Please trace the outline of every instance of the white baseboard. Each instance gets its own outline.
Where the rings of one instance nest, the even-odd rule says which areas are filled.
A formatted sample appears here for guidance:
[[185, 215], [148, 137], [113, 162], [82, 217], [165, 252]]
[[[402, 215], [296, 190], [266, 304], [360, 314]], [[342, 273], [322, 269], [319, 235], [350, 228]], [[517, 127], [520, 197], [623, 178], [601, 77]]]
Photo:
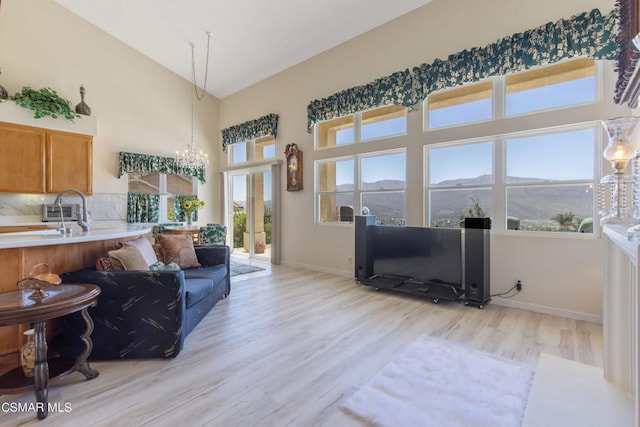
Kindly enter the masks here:
[[527, 310], [535, 312], [569, 318], [576, 320], [585, 321], [598, 324], [602, 324], [602, 316], [599, 316], [587, 313], [573, 311], [559, 308], [524, 302], [514, 300], [500, 297], [492, 297], [491, 302], [493, 304], [507, 307]]
[[[596, 315], [553, 307], [530, 303], [499, 297], [492, 297], [491, 303], [496, 305], [525, 310], [583, 321], [586, 321], [591, 323], [602, 324], [602, 316]], [[283, 265], [321, 272], [329, 273], [345, 277], [353, 277], [353, 272], [342, 270], [332, 269], [311, 265], [286, 261], [280, 262]]]

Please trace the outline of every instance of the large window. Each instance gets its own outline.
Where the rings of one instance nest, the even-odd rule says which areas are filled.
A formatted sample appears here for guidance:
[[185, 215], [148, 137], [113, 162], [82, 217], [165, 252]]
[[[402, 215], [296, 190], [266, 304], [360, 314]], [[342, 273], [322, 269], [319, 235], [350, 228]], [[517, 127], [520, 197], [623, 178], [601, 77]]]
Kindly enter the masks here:
[[316, 125], [316, 148], [326, 148], [400, 135], [406, 134], [406, 108], [398, 106], [387, 106], [366, 111], [352, 115], [322, 122]]
[[509, 138], [505, 139], [506, 199], [507, 216], [520, 230], [533, 231], [565, 231], [570, 232], [585, 231], [585, 224], [592, 220], [594, 213], [594, 200], [593, 193], [595, 170], [594, 162], [597, 133], [594, 127], [589, 128]]
[[[425, 118], [428, 130], [444, 127], [452, 139], [426, 146], [427, 225], [443, 227], [460, 227], [464, 217], [490, 216], [494, 218], [494, 228], [516, 232], [593, 233], [593, 219], [595, 214], [594, 189], [596, 182], [599, 139], [602, 133], [599, 123], [573, 124], [582, 121], [578, 112], [566, 115], [578, 118], [559, 127], [555, 121], [547, 129], [539, 125], [545, 121], [530, 120], [514, 134], [509, 120], [511, 116], [535, 115], [543, 111], [561, 108], [569, 109], [597, 102], [598, 82], [595, 61], [578, 59], [531, 70], [433, 94], [427, 100]], [[457, 141], [455, 126], [468, 125], [481, 120], [493, 122], [477, 128], [485, 131], [490, 126], [494, 137]], [[464, 135], [473, 135], [473, 127], [467, 127]]]
[[432, 147], [428, 152], [428, 183], [430, 190], [428, 195], [430, 211], [429, 220], [429, 227], [460, 227], [461, 223], [466, 216], [492, 216], [494, 175], [493, 168], [493, 141], [482, 141], [478, 142], [438, 147]]
[[387, 224], [404, 225], [406, 221], [406, 156], [404, 151], [377, 153], [316, 161], [317, 203], [317, 218], [319, 223], [352, 223], [354, 215], [365, 213], [376, 215], [379, 224]]

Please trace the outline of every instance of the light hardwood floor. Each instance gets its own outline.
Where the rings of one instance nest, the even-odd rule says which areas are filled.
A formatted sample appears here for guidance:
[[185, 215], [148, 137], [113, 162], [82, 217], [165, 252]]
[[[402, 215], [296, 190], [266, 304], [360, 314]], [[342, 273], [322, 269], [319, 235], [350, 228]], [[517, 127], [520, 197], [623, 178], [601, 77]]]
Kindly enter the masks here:
[[[602, 329], [600, 325], [489, 304], [482, 310], [453, 303], [434, 304], [429, 300], [396, 293], [380, 292], [355, 283], [352, 278], [282, 266], [273, 266], [271, 276], [233, 279], [231, 297], [218, 303], [187, 339], [182, 354], [171, 360], [93, 362], [92, 366], [100, 371], [100, 377], [90, 381], [75, 373], [50, 387], [49, 400], [62, 406], [68, 402], [72, 411], [51, 413], [45, 421], [38, 421], [33, 413], [0, 412], [0, 425], [77, 426], [310, 426], [357, 426], [361, 424], [340, 411], [339, 402], [375, 374], [397, 351], [423, 333], [445, 338], [528, 363], [535, 367], [539, 354], [544, 352], [596, 366], [602, 366]], [[0, 396], [0, 402], [32, 402], [33, 392], [17, 395]]]

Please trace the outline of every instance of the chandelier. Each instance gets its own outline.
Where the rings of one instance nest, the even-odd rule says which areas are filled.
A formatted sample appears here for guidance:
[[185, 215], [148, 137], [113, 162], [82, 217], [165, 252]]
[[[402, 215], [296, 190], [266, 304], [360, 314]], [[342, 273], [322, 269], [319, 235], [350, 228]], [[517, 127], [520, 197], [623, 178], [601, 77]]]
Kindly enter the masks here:
[[181, 168], [192, 169], [204, 168], [209, 165], [208, 155], [194, 143], [194, 105], [196, 100], [199, 101], [203, 99], [206, 89], [209, 61], [210, 41], [212, 34], [207, 31], [207, 50], [204, 83], [200, 93], [196, 82], [194, 44], [190, 42], [191, 50], [191, 76], [193, 91], [191, 94], [191, 141], [182, 151], [176, 151], [176, 156], [175, 158], [177, 166]]

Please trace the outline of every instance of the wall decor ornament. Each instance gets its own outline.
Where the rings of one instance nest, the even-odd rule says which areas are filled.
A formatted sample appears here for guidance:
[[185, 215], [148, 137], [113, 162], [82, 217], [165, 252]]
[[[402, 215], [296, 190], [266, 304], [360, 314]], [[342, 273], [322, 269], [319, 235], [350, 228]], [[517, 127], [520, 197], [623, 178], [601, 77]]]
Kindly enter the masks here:
[[302, 152], [295, 143], [290, 143], [285, 147], [286, 169], [286, 173], [287, 177], [286, 181], [287, 185], [287, 191], [299, 191], [303, 189], [303, 165]]
[[85, 89], [83, 85], [81, 85], [80, 88], [81, 102], [75, 106], [75, 110], [77, 114], [79, 114], [89, 116], [91, 115], [91, 111], [90, 107], [86, 104], [84, 100], [85, 94]]

